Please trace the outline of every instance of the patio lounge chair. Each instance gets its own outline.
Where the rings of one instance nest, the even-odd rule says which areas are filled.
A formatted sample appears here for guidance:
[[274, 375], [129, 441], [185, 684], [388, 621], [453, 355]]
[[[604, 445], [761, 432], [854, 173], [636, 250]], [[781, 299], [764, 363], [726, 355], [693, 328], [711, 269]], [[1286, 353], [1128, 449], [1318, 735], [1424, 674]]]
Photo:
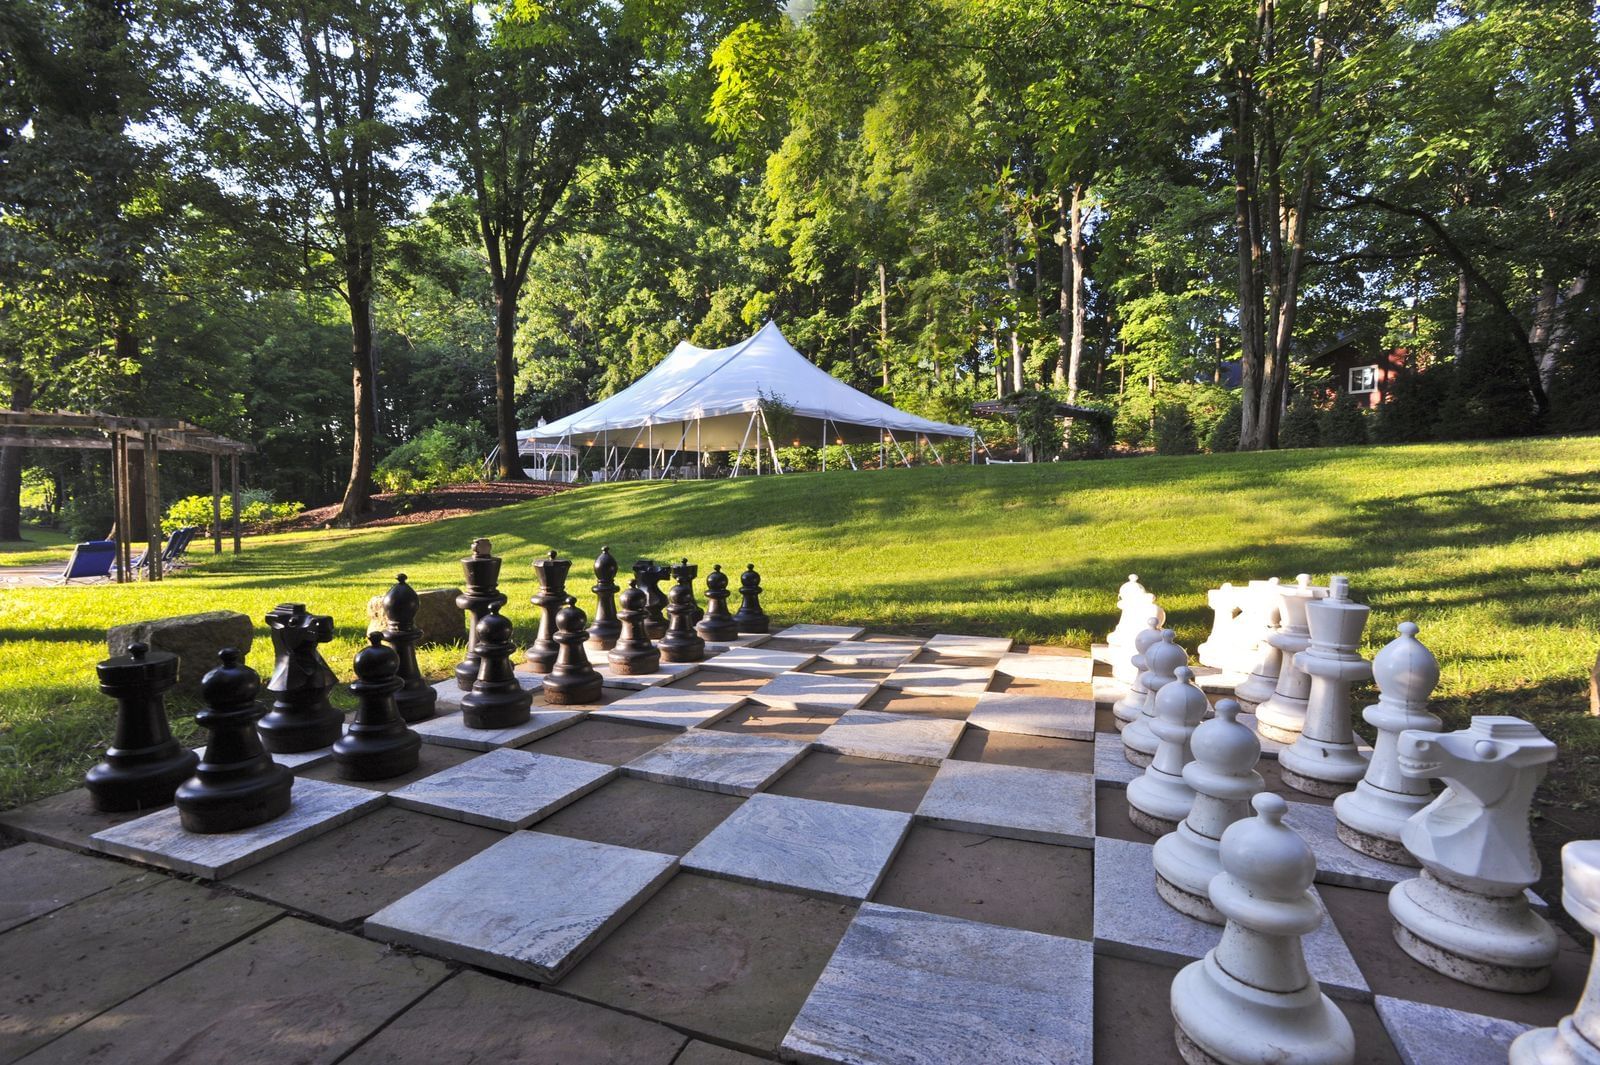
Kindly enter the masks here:
[[84, 542], [76, 545], [61, 574], [44, 578], [47, 582], [64, 584], [79, 580], [109, 580], [116, 561], [117, 547], [115, 541], [101, 540]]

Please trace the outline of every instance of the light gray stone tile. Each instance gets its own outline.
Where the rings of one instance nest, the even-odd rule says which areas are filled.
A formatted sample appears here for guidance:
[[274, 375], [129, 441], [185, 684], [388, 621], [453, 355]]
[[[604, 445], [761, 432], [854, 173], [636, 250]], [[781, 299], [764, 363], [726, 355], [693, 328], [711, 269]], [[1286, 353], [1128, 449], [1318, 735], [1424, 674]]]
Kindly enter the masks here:
[[183, 830], [176, 807], [165, 808], [149, 815], [103, 831], [91, 837], [91, 845], [105, 852], [163, 868], [218, 880], [282, 852], [301, 842], [353, 820], [386, 801], [382, 792], [300, 777], [293, 784], [290, 809], [279, 818], [241, 831], [216, 834], [196, 834]]
[[944, 662], [907, 662], [898, 667], [883, 683], [885, 687], [915, 694], [975, 697], [987, 690], [994, 672], [991, 666], [958, 665]]
[[1515, 1022], [1387, 996], [1380, 995], [1375, 998], [1376, 1010], [1404, 1065], [1505, 1065], [1511, 1042], [1531, 1026]]
[[879, 682], [830, 674], [782, 673], [749, 695], [751, 699], [764, 705], [794, 710], [848, 711], [860, 706], [878, 690]]
[[[432, 686], [437, 694], [435, 709], [439, 715], [461, 710], [462, 698], [468, 693], [460, 688], [452, 678], [436, 682]], [[515, 675], [524, 690], [534, 694], [543, 688], [543, 676], [527, 670], [519, 666], [515, 671]]]
[[1129, 691], [1127, 686], [1111, 677], [1094, 676], [1091, 680], [1093, 698], [1096, 703], [1114, 703], [1125, 697]]
[[1102, 642], [1093, 642], [1091, 645], [1091, 656], [1095, 661], [1110, 664], [1112, 660], [1110, 652], [1111, 650], [1109, 644]]
[[460, 710], [442, 714], [410, 726], [426, 743], [482, 751], [523, 746], [577, 722], [586, 714], [581, 710], [556, 709], [534, 706], [528, 722], [521, 725], [498, 729], [476, 729], [467, 726]]
[[368, 918], [364, 931], [368, 937], [418, 948], [456, 960], [543, 982], [559, 978], [609, 930], [624, 920], [672, 875], [678, 863], [672, 856], [531, 831], [514, 833]]
[[1017, 678], [1066, 683], [1089, 683], [1092, 679], [1094, 662], [1091, 658], [1079, 656], [1014, 653], [1006, 653], [999, 658], [996, 668], [998, 672]]
[[703, 665], [708, 668], [765, 676], [773, 676], [799, 669], [816, 659], [815, 655], [771, 649], [743, 647], [733, 647], [706, 660]]
[[844, 641], [824, 650], [818, 657], [832, 664], [868, 668], [896, 668], [921, 652], [922, 646], [921, 641]]
[[[1156, 892], [1152, 845], [1100, 837], [1094, 842], [1094, 935], [1096, 944], [1106, 952], [1133, 959], [1163, 963], [1182, 962], [1202, 957], [1219, 942], [1223, 929], [1192, 918], [1170, 907]], [[1370, 1000], [1373, 994], [1333, 922], [1325, 916], [1321, 928], [1301, 939], [1309, 970], [1329, 995], [1354, 1000]]]
[[915, 813], [918, 819], [940, 827], [1017, 839], [1092, 848], [1095, 834], [1095, 795], [1092, 775], [978, 762], [948, 760], [943, 763]]
[[1013, 642], [1010, 638], [989, 637], [954, 634], [939, 634], [925, 642], [924, 650], [946, 657], [971, 658], [997, 658], [1010, 652]]
[[754, 795], [683, 857], [683, 867], [743, 882], [788, 887], [840, 900], [865, 900], [876, 888], [911, 823], [910, 814], [764, 793]]
[[1094, 737], [1094, 772], [1096, 781], [1124, 789], [1130, 781], [1143, 774], [1143, 769], [1127, 761], [1119, 733], [1097, 732]]
[[726, 717], [747, 700], [743, 695], [658, 686], [626, 696], [614, 703], [591, 710], [588, 715], [593, 718], [643, 725], [683, 729], [708, 726]]
[[1191, 664], [1195, 674], [1195, 683], [1204, 691], [1210, 694], [1232, 695], [1239, 684], [1248, 678], [1248, 674], [1221, 670], [1215, 667]]
[[810, 743], [772, 738], [753, 734], [691, 729], [624, 766], [623, 773], [649, 780], [731, 795], [746, 796], [752, 795], [789, 768], [809, 751]]
[[804, 624], [792, 626], [772, 635], [772, 639], [834, 643], [841, 641], [857, 639], [866, 632], [864, 627]]
[[852, 710], [842, 716], [817, 737], [814, 743], [820, 749], [840, 754], [937, 766], [951, 754], [966, 724], [961, 720], [872, 710]]
[[1095, 731], [1095, 712], [1092, 700], [1009, 692], [985, 692], [978, 696], [977, 704], [968, 719], [969, 724], [996, 732], [1082, 740], [1093, 739]]
[[758, 647], [773, 638], [767, 634], [742, 634], [731, 640], [716, 642], [707, 641], [705, 645], [705, 653], [709, 656], [719, 655], [737, 647], [749, 648]]
[[937, 1062], [943, 1065], [1090, 1065], [1093, 1059], [1093, 951], [1088, 942], [869, 903], [862, 906], [784, 1039], [785, 1055], [801, 1062], [882, 1065]]
[[471, 759], [389, 793], [395, 805], [463, 822], [508, 831], [523, 828], [585, 795], [616, 775], [615, 767], [552, 755], [503, 748]]
[[[307, 769], [332, 759], [334, 749], [330, 746], [311, 751], [288, 753], [270, 753], [274, 762], [292, 770]], [[206, 749], [205, 745], [194, 749], [196, 754], [203, 759]]]
[[1387, 890], [1395, 883], [1418, 875], [1418, 870], [1373, 858], [1351, 848], [1337, 838], [1335, 813], [1333, 806], [1289, 801], [1284, 823], [1298, 832], [1313, 851], [1317, 862], [1317, 882], [1373, 890]]
[[700, 663], [675, 663], [661, 662], [657, 670], [648, 674], [629, 675], [616, 673], [604, 656], [594, 659], [595, 668], [601, 676], [604, 687], [627, 690], [643, 690], [687, 676], [700, 668]]

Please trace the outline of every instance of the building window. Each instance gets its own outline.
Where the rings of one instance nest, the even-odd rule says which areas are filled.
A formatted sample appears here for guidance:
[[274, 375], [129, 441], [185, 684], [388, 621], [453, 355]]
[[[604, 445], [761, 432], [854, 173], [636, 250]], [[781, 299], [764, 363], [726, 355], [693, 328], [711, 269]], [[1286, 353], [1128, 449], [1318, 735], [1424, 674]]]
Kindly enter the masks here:
[[1361, 394], [1372, 393], [1377, 390], [1378, 368], [1375, 364], [1370, 366], [1354, 367], [1348, 371], [1348, 392], [1352, 394]]

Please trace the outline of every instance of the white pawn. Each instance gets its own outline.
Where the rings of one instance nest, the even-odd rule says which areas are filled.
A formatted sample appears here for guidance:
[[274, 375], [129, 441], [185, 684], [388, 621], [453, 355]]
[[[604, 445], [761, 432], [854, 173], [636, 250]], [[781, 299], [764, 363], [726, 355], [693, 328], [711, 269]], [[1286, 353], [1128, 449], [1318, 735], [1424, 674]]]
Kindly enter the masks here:
[[1388, 898], [1398, 944], [1418, 962], [1457, 980], [1492, 990], [1531, 994], [1547, 985], [1558, 947], [1555, 929], [1531, 909], [1525, 890], [1539, 878], [1540, 864], [1531, 839], [1529, 815], [1533, 793], [1557, 755], [1556, 746], [1530, 723], [1510, 716], [1477, 716], [1467, 729], [1446, 733], [1404, 731], [1396, 742], [1401, 770], [1412, 777], [1442, 779], [1448, 786], [1432, 803], [1405, 823], [1401, 840], [1423, 865], [1422, 876], [1395, 884]]
[[[1518, 1037], [1510, 1048], [1509, 1065], [1600, 1065], [1600, 950], [1592, 954], [1588, 980], [1574, 1013], [1561, 1019], [1557, 1027], [1531, 1030]], [[1563, 905], [1567, 913], [1600, 940], [1600, 841], [1585, 840], [1567, 843], [1562, 850], [1563, 874]]]
[[1152, 729], [1158, 741], [1158, 747], [1143, 774], [1128, 783], [1127, 794], [1130, 820], [1139, 828], [1153, 835], [1162, 835], [1171, 831], [1188, 816], [1196, 794], [1185, 779], [1184, 769], [1192, 760], [1191, 739], [1209, 707], [1205, 694], [1194, 682], [1194, 672], [1187, 666], [1176, 667], [1174, 681], [1162, 687], [1154, 700], [1155, 717]]
[[1432, 802], [1432, 789], [1427, 779], [1408, 776], [1401, 771], [1397, 750], [1398, 735], [1403, 731], [1438, 732], [1442, 721], [1427, 709], [1428, 698], [1439, 679], [1440, 667], [1434, 655], [1417, 639], [1418, 625], [1405, 621], [1398, 626], [1399, 636], [1376, 654], [1371, 665], [1380, 693], [1379, 701], [1363, 711], [1364, 720], [1378, 731], [1374, 751], [1364, 776], [1354, 791], [1339, 795], [1334, 802], [1337, 835], [1347, 846], [1381, 860], [1416, 866], [1417, 862], [1400, 841], [1405, 822]]
[[1311, 639], [1309, 647], [1295, 656], [1295, 665], [1312, 677], [1303, 730], [1291, 746], [1281, 751], [1278, 760], [1283, 784], [1308, 794], [1331, 798], [1351, 788], [1365, 775], [1368, 760], [1359, 750], [1352, 727], [1351, 685], [1372, 678], [1372, 665], [1357, 653], [1370, 608], [1350, 600], [1347, 577], [1333, 576], [1328, 597], [1306, 604]]
[[1353, 1028], [1308, 972], [1300, 937], [1316, 930], [1325, 918], [1321, 905], [1309, 889], [1317, 869], [1313, 854], [1302, 839], [1281, 822], [1288, 808], [1282, 797], [1262, 791], [1251, 800], [1257, 816], [1240, 820], [1225, 831], [1220, 844], [1222, 871], [1210, 882], [1210, 900], [1227, 921], [1220, 942], [1204, 958], [1185, 967], [1172, 981], [1170, 997], [1178, 1050], [1188, 1065], [1352, 1065], [1356, 1049]]
[[1181, 646], [1176, 644], [1173, 630], [1163, 628], [1145, 653], [1146, 668], [1140, 677], [1147, 694], [1138, 716], [1121, 733], [1125, 757], [1131, 764], [1142, 767], [1149, 765], [1160, 743], [1152, 727], [1155, 719], [1155, 699], [1161, 688], [1175, 680], [1175, 670], [1188, 663], [1187, 653]]
[[1210, 902], [1209, 883], [1221, 870], [1220, 837], [1233, 823], [1250, 815], [1250, 799], [1265, 788], [1261, 775], [1255, 771], [1262, 748], [1253, 730], [1236, 720], [1241, 708], [1234, 699], [1219, 700], [1214, 718], [1199, 725], [1191, 740], [1193, 759], [1183, 770], [1183, 778], [1196, 795], [1189, 813], [1174, 831], [1158, 840], [1153, 850], [1157, 893], [1170, 905], [1189, 916], [1214, 924], [1224, 924], [1224, 917]]
[[1295, 664], [1298, 652], [1306, 650], [1311, 642], [1306, 609], [1309, 602], [1326, 596], [1328, 589], [1323, 587], [1302, 587], [1298, 585], [1289, 588], [1279, 587], [1280, 624], [1278, 630], [1267, 637], [1267, 641], [1281, 652], [1280, 672], [1272, 696], [1256, 707], [1257, 731], [1263, 737], [1285, 744], [1292, 744], [1303, 728], [1312, 678]]
[[1234, 635], [1240, 610], [1239, 596], [1240, 590], [1226, 582], [1219, 588], [1209, 590], [1207, 594], [1208, 604], [1214, 614], [1211, 630], [1207, 637], [1196, 649], [1196, 658], [1200, 664], [1220, 669], [1228, 667], [1235, 647]]
[[1127, 693], [1112, 706], [1116, 729], [1120, 731], [1139, 716], [1149, 692], [1143, 686], [1142, 675], [1146, 667], [1145, 654], [1151, 645], [1157, 641], [1161, 631], [1159, 617], [1153, 616], [1147, 619], [1147, 627], [1138, 632], [1134, 640], [1134, 652], [1129, 661], [1135, 673]]
[[[1262, 620], [1258, 644], [1248, 670], [1248, 676], [1236, 687], [1235, 696], [1243, 709], [1252, 711], [1273, 695], [1283, 664], [1283, 652], [1271, 639], [1281, 628], [1281, 585], [1275, 578], [1266, 582], [1251, 581], [1249, 591], [1253, 605], [1245, 614]], [[1299, 574], [1296, 586], [1303, 588], [1310, 587], [1309, 574]]]

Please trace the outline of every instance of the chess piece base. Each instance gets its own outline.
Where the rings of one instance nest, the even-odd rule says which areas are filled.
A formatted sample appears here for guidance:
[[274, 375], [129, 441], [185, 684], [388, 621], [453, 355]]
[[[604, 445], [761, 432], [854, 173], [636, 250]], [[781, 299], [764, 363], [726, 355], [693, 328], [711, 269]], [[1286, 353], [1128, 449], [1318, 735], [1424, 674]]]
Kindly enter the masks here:
[[[1336, 834], [1339, 840], [1352, 849], [1376, 859], [1410, 867], [1420, 867], [1420, 863], [1399, 840], [1361, 830], [1345, 822], [1341, 816], [1336, 821]], [[1358, 793], [1348, 792], [1337, 797], [1343, 800]], [[1335, 814], [1343, 814], [1337, 802]]]
[[643, 653], [635, 652], [617, 652], [614, 648], [612, 653], [607, 656], [612, 671], [616, 674], [626, 676], [635, 676], [651, 674], [659, 671], [661, 657], [658, 649]]
[[600, 701], [603, 681], [598, 673], [592, 673], [589, 677], [576, 684], [564, 684], [557, 686], [550, 680], [546, 681], [543, 690], [545, 704], [560, 706], [592, 704]]
[[739, 634], [744, 635], [765, 635], [770, 633], [770, 618], [764, 614], [758, 616], [748, 615], [741, 611], [733, 615], [734, 621]]
[[525, 668], [530, 672], [543, 675], [548, 674], [552, 671], [559, 651], [553, 645], [549, 652], [528, 650], [525, 655]]
[[1548, 985], [1558, 949], [1557, 936], [1550, 923], [1532, 911], [1522, 891], [1510, 896], [1490, 897], [1465, 891], [1443, 882], [1425, 869], [1420, 877], [1398, 883], [1389, 893], [1389, 909], [1395, 919], [1394, 934], [1397, 943], [1414, 959], [1437, 972], [1473, 986], [1514, 993], [1534, 993]]
[[1178, 1051], [1188, 1065], [1351, 1065], [1355, 1056], [1355, 1039], [1350, 1023], [1314, 981], [1295, 993], [1266, 992], [1232, 978], [1210, 954], [1182, 969], [1172, 982], [1171, 1000]]
[[1130, 723], [1129, 729], [1124, 729], [1122, 733], [1123, 741], [1123, 752], [1126, 760], [1131, 764], [1137, 767], [1144, 768], [1149, 766], [1153, 760], [1153, 752], [1146, 752], [1132, 747], [1127, 744], [1128, 731], [1133, 727]]
[[1130, 820], [1137, 828], [1153, 836], [1163, 836], [1175, 830], [1180, 820], [1169, 820], [1146, 812], [1134, 806], [1130, 802], [1128, 806], [1128, 815]]
[[1279, 696], [1261, 703], [1255, 708], [1257, 732], [1261, 737], [1285, 744], [1292, 744], [1298, 739], [1303, 729], [1306, 709], [1303, 701], [1296, 704], [1286, 702]]
[[1156, 876], [1156, 893], [1169, 905], [1183, 914], [1212, 925], [1221, 926], [1225, 925], [1225, 917], [1211, 904], [1208, 896], [1197, 895], [1174, 884], [1159, 873]]
[[658, 645], [661, 661], [677, 664], [705, 661], [706, 655], [705, 648], [703, 642], [697, 646], [677, 647], [670, 647], [664, 643]]
[[457, 686], [463, 691], [470, 691], [476, 680], [479, 669], [479, 663], [474, 657], [464, 660], [456, 666], [454, 675]]
[[175, 798], [182, 827], [190, 833], [213, 834], [238, 831], [271, 821], [287, 812], [291, 804], [292, 772], [269, 760], [271, 772], [250, 775], [235, 781], [202, 781], [192, 778], [179, 788]]
[[1291, 788], [1309, 795], [1327, 798], [1334, 798], [1350, 790], [1354, 782], [1329, 781], [1302, 775], [1285, 766], [1281, 753], [1279, 760], [1281, 782]]
[[1113, 704], [1112, 709], [1116, 728], [1120, 731], [1124, 730], [1129, 725], [1140, 715], [1143, 702], [1148, 696], [1148, 692], [1131, 690], [1129, 694]]
[[150, 748], [126, 752], [113, 748], [107, 751], [105, 759], [90, 769], [86, 775], [85, 782], [95, 809], [105, 812], [123, 812], [161, 807], [171, 803], [178, 788], [195, 772], [199, 757], [173, 739]]
[[1253, 712], [1261, 704], [1267, 701], [1274, 693], [1277, 680], [1276, 674], [1270, 677], [1255, 673], [1251, 674], [1235, 688], [1234, 697], [1247, 712]]
[[287, 712], [271, 710], [258, 721], [257, 729], [264, 747], [271, 753], [297, 753], [322, 749], [334, 743], [343, 732], [344, 716], [337, 710], [325, 704], [323, 708], [314, 708], [309, 711], [300, 709]]
[[421, 738], [416, 734], [407, 730], [399, 735], [376, 738], [360, 737], [354, 734], [347, 734], [334, 744], [335, 771], [339, 777], [349, 780], [384, 780], [405, 774], [417, 768], [420, 762]]
[[463, 725], [473, 729], [499, 729], [515, 727], [527, 723], [531, 717], [531, 695], [522, 689], [519, 682], [511, 681], [514, 690], [503, 692], [471, 692], [462, 698]]
[[[423, 721], [433, 718], [436, 712], [437, 694], [430, 686], [412, 690], [403, 689], [395, 693], [393, 700], [402, 720], [408, 724]], [[470, 682], [464, 689], [470, 691], [471, 687]]]
[[1535, 1029], [1525, 1032], [1514, 1041], [1509, 1049], [1508, 1065], [1600, 1065], [1600, 1051], [1575, 1028], [1569, 1015], [1560, 1021], [1558, 1027]]
[[704, 641], [712, 643], [724, 643], [737, 639], [740, 635], [740, 628], [731, 622], [720, 625], [713, 623], [707, 618], [696, 625], [696, 632]]

